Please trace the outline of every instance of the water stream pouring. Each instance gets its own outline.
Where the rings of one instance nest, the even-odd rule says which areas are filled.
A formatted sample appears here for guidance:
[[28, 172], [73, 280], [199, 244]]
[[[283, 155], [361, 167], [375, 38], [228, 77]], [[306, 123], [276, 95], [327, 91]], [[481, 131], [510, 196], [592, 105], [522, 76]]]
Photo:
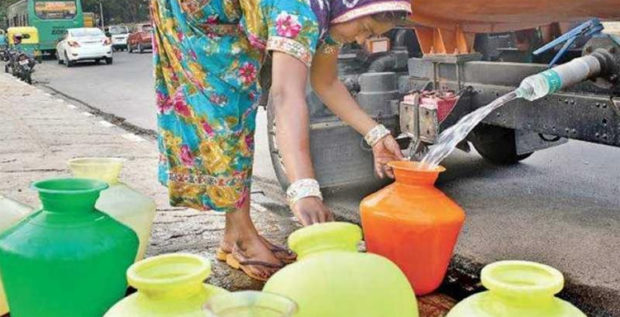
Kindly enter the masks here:
[[602, 64], [595, 52], [595, 54], [585, 56], [574, 59], [569, 62], [528, 77], [523, 80], [517, 89], [498, 98], [489, 104], [472, 112], [460, 119], [457, 123], [440, 134], [437, 142], [422, 159], [421, 163], [429, 169], [433, 169], [454, 150], [457, 144], [464, 140], [477, 124], [492, 112], [507, 103], [518, 98], [523, 98], [527, 100], [533, 101], [554, 93], [561, 89], [578, 83], [591, 77], [599, 74], [602, 70]]

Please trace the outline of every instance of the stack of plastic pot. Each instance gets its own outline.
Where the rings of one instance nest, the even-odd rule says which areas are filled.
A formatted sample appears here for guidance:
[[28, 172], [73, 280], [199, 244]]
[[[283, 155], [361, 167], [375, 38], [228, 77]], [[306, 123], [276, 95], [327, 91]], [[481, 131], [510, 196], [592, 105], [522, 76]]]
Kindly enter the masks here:
[[135, 259], [138, 247], [138, 238], [134, 231], [94, 207], [100, 192], [109, 186], [105, 183], [97, 180], [70, 178], [66, 179], [52, 179], [36, 182], [31, 186], [39, 192], [42, 208], [12, 227], [0, 234], [0, 270], [12, 316], [41, 316], [52, 317], [81, 316], [86, 317], [103, 315], [108, 308], [125, 295], [127, 284], [124, 273]]
[[137, 292], [115, 304], [104, 316], [109, 317], [145, 316], [156, 317], [179, 316], [190, 317], [203, 317], [202, 307], [212, 296], [227, 293], [225, 289], [202, 283], [211, 273], [210, 263], [205, 259], [196, 255], [179, 253], [155, 256], [138, 262], [131, 266], [127, 272], [127, 277], [130, 285], [137, 289]]
[[[19, 221], [24, 218], [34, 210], [31, 207], [16, 201], [8, 198], [0, 194], [0, 234]], [[8, 305], [6, 301], [6, 297], [4, 292], [4, 288], [0, 280], [0, 316], [7, 314], [9, 312]]]
[[428, 169], [416, 162], [402, 161], [389, 163], [394, 170], [396, 182], [365, 198], [362, 202], [360, 208], [363, 229], [368, 252], [384, 256], [398, 265], [408, 278], [417, 295], [427, 294], [439, 287], [445, 275], [452, 253], [465, 218], [463, 210], [447, 196], [434, 187], [434, 183], [444, 168], [440, 167]]
[[493, 317], [497, 316], [508, 317], [585, 317], [586, 315], [571, 304], [553, 296], [562, 290], [564, 283], [563, 275], [557, 270], [549, 266], [537, 263], [525, 261], [501, 261], [490, 264], [483, 268], [481, 275], [482, 284], [489, 290], [469, 297], [458, 304], [449, 312], [448, 317], [467, 317], [471, 316], [484, 317]]
[[378, 255], [358, 252], [358, 245], [361, 241], [362, 236], [360, 227], [349, 223], [334, 222], [311, 225], [292, 233], [288, 240], [290, 248], [298, 254], [298, 261], [280, 270], [269, 279], [265, 285], [263, 291], [283, 295], [298, 303], [299, 311], [295, 316], [302, 317], [385, 316], [417, 317], [418, 313], [415, 295], [405, 276], [397, 266], [386, 258]]
[[153, 220], [156, 212], [156, 205], [153, 199], [138, 192], [127, 185], [119, 181], [119, 177], [125, 160], [118, 158], [77, 158], [69, 161], [68, 165], [74, 177], [94, 179], [109, 183], [109, 188], [101, 192], [101, 196], [97, 202], [96, 208], [108, 214], [117, 220], [133, 229], [138, 235], [140, 243], [136, 259], [136, 261], [143, 259], [150, 239]]

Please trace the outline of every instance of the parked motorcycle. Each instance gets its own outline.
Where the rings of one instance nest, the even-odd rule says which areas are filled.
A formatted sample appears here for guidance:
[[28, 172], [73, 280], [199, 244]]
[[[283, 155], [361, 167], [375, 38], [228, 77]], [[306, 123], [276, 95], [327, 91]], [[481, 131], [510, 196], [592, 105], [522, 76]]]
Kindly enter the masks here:
[[32, 85], [32, 73], [34, 72], [34, 68], [36, 64], [36, 61], [34, 57], [29, 55], [26, 51], [21, 50], [19, 45], [21, 42], [21, 36], [17, 34], [14, 38], [15, 45], [5, 51], [2, 58], [6, 61], [5, 68], [5, 72], [7, 73], [11, 72], [13, 76], [14, 76]]
[[17, 62], [16, 66], [14, 73], [17, 77], [31, 85], [32, 83], [32, 74], [34, 71], [34, 67], [36, 64], [36, 60], [32, 57], [23, 52], [19, 52], [16, 60]]
[[0, 61], [7, 62], [8, 62], [10, 58], [9, 56], [9, 52], [8, 47], [4, 47], [6, 48], [0, 48]]

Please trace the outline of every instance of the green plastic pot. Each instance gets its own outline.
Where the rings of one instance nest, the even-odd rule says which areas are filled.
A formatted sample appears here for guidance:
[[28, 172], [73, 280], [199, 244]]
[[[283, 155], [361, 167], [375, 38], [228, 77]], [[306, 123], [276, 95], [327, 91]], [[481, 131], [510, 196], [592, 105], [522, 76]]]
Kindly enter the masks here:
[[562, 290], [564, 283], [564, 279], [561, 272], [547, 265], [525, 261], [501, 261], [490, 264], [483, 268], [481, 275], [482, 284], [489, 290], [469, 297], [458, 304], [450, 311], [447, 317], [467, 317], [471, 316], [484, 317], [498, 316], [507, 317], [585, 317], [586, 315], [571, 304], [553, 296]]
[[100, 192], [109, 186], [105, 183], [92, 179], [53, 179], [36, 182], [31, 186], [38, 192], [43, 208], [0, 235], [0, 269], [12, 317], [29, 316], [64, 317], [71, 316], [90, 317], [101, 317], [109, 307], [125, 295], [126, 287], [125, 271], [133, 263], [138, 247], [138, 239], [135, 232], [94, 207]]
[[340, 222], [332, 222], [312, 225], [294, 232], [289, 238], [289, 247], [298, 254], [298, 261], [282, 269], [271, 277], [265, 285], [263, 291], [282, 295], [296, 302], [299, 310], [295, 317], [341, 317], [345, 316], [366, 317], [388, 316], [411, 317], [418, 317], [417, 303], [413, 290], [405, 275], [393, 262], [379, 255], [358, 252], [357, 248], [362, 238], [361, 228], [353, 224]]

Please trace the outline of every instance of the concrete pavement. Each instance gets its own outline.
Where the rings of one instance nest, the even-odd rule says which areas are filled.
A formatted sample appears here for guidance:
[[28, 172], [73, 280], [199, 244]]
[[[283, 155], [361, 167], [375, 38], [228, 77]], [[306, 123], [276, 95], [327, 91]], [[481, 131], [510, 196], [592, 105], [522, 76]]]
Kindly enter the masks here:
[[[0, 74], [0, 193], [6, 196], [33, 206], [38, 206], [37, 193], [28, 188], [31, 182], [52, 177], [69, 176], [65, 163], [71, 158], [100, 156], [126, 158], [127, 162], [121, 176], [122, 180], [141, 192], [155, 198], [158, 208], [147, 256], [173, 252], [187, 252], [201, 255], [210, 259], [213, 266], [213, 273], [207, 282], [230, 290], [260, 289], [262, 284], [249, 278], [238, 271], [231, 270], [225, 265], [214, 259], [214, 253], [224, 229], [224, 219], [221, 215], [181, 208], [173, 208], [168, 205], [166, 189], [156, 181], [157, 150], [154, 141], [147, 135], [139, 135], [120, 127], [98, 115], [94, 115], [89, 108], [70, 102], [32, 86], [19, 82], [8, 75]], [[281, 193], [275, 184], [257, 181], [253, 189], [252, 215], [259, 230], [269, 239], [280, 244], [285, 244], [286, 237], [300, 226], [290, 216]], [[432, 295], [419, 299], [421, 316], [426, 317], [442, 316], [454, 304], [454, 300], [444, 295]]]

